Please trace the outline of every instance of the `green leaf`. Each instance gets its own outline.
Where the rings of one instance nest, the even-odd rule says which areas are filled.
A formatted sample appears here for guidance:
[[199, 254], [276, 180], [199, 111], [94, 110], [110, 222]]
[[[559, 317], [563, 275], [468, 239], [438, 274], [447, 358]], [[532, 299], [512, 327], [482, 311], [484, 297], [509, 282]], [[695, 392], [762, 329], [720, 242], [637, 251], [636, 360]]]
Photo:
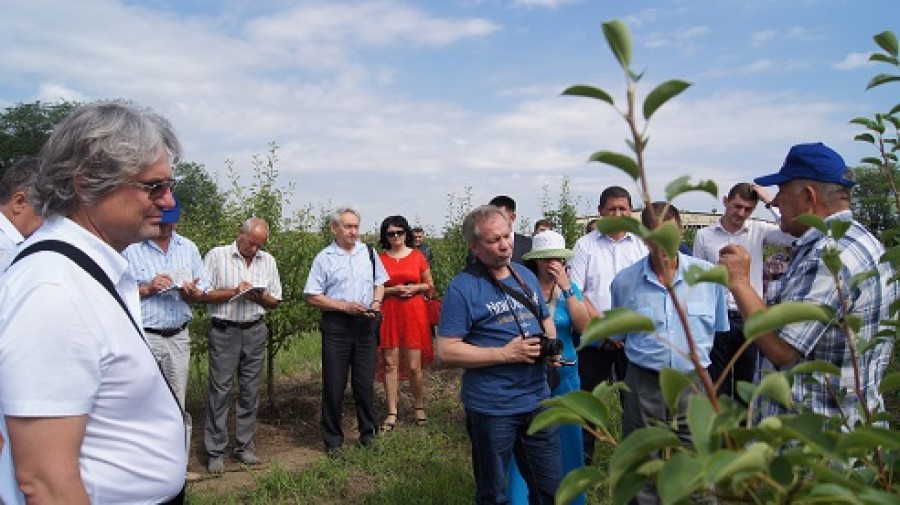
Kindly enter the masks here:
[[606, 404], [591, 393], [586, 391], [572, 391], [560, 397], [562, 405], [584, 419], [597, 426], [610, 427], [610, 417], [608, 408]]
[[631, 472], [651, 454], [662, 449], [680, 446], [681, 443], [676, 435], [666, 428], [658, 426], [652, 426], [638, 429], [627, 436], [618, 445], [609, 462], [610, 482], [614, 485], [627, 473]]
[[715, 412], [709, 399], [704, 395], [691, 395], [688, 403], [687, 422], [693, 438], [694, 447], [700, 455], [707, 455], [713, 450], [712, 434], [712, 429], [716, 419]]
[[852, 124], [857, 124], [870, 128], [874, 123], [871, 119], [864, 117], [856, 117], [849, 122]]
[[670, 80], [659, 85], [648, 94], [644, 101], [643, 108], [644, 119], [648, 120], [659, 107], [672, 98], [683, 92], [686, 89], [691, 86], [691, 83], [679, 80]]
[[769, 467], [770, 468], [769, 473], [777, 482], [783, 486], [788, 486], [794, 481], [793, 466], [785, 457], [779, 455], [772, 460]]
[[848, 433], [844, 433], [837, 439], [836, 449], [840, 451], [881, 448], [891, 450], [895, 450], [900, 449], [900, 434], [896, 431], [870, 426], [860, 425]]
[[627, 70], [630, 66], [632, 54], [632, 44], [629, 32], [626, 25], [621, 20], [614, 20], [609, 22], [603, 23], [602, 28], [608, 45], [622, 68]]
[[840, 240], [845, 234], [847, 230], [851, 227], [852, 223], [851, 221], [838, 220], [834, 220], [830, 222], [831, 233], [832, 237], [836, 240]]
[[664, 250], [669, 258], [676, 258], [678, 250], [681, 240], [681, 233], [678, 226], [673, 221], [666, 221], [646, 236], [645, 240], [656, 244]]
[[760, 382], [754, 394], [754, 401], [761, 396], [769, 398], [777, 402], [787, 409], [791, 409], [793, 405], [793, 400], [791, 394], [791, 387], [784, 373], [780, 372], [773, 372], [764, 376]]
[[583, 333], [579, 350], [595, 341], [627, 333], [652, 332], [656, 329], [653, 321], [646, 317], [624, 308], [615, 308], [607, 311], [600, 317], [592, 320]]
[[665, 188], [666, 196], [666, 201], [672, 201], [675, 197], [687, 192], [694, 191], [701, 191], [706, 192], [717, 198], [717, 186], [713, 180], [701, 180], [695, 185], [689, 184], [690, 176], [681, 176], [671, 181]]
[[555, 503], [568, 503], [577, 498], [580, 494], [592, 489], [602, 482], [605, 476], [605, 472], [599, 468], [591, 466], [577, 468], [569, 472], [562, 480], [555, 494]]
[[839, 485], [834, 483], [815, 483], [810, 489], [808, 499], [813, 503], [822, 503], [826, 502], [830, 504], [862, 505], [862, 503], [856, 496], [854, 492]]
[[686, 270], [684, 274], [685, 281], [691, 286], [701, 282], [710, 282], [722, 285], [728, 287], [729, 276], [726, 268], [720, 264], [708, 269], [705, 269], [695, 264], [691, 264]]
[[850, 278], [849, 282], [849, 286], [851, 290], [857, 289], [861, 283], [870, 278], [876, 277], [878, 274], [878, 270], [872, 269], [874, 270], [865, 271], [855, 275]]
[[679, 398], [684, 390], [691, 385], [692, 381], [688, 376], [671, 368], [666, 367], [659, 373], [659, 383], [661, 392], [664, 400], [669, 411], [674, 412], [678, 411]]
[[602, 233], [608, 235], [614, 234], [620, 232], [629, 232], [640, 237], [646, 236], [648, 232], [638, 220], [629, 216], [619, 216], [615, 217], [604, 217], [596, 221], [597, 229]]
[[890, 493], [878, 489], [866, 488], [866, 489], [858, 493], [857, 496], [861, 501], [867, 505], [897, 505], [897, 497], [896, 493]]
[[878, 389], [880, 394], [885, 395], [890, 392], [896, 389], [900, 389], [900, 371], [899, 371], [886, 374], [879, 385]]
[[890, 31], [885, 31], [878, 34], [873, 37], [876, 44], [889, 54], [895, 57], [898, 57], [898, 40], [895, 34]]
[[828, 234], [828, 228], [826, 224], [823, 219], [816, 215], [808, 213], [804, 213], [796, 217], [794, 220], [799, 223], [817, 229], [824, 234]]
[[676, 452], [661, 470], [657, 476], [656, 483], [658, 494], [664, 505], [677, 503], [685, 499], [698, 489], [702, 483], [702, 463], [684, 452]]
[[805, 374], [820, 373], [829, 375], [840, 376], [841, 372], [840, 368], [833, 363], [822, 360], [813, 360], [815, 361], [802, 362], [791, 368], [788, 372], [790, 375]]
[[732, 478], [735, 474], [747, 472], [757, 472], [765, 470], [774, 455], [774, 450], [766, 444], [761, 442], [755, 442], [735, 453], [722, 450], [716, 452], [704, 469], [707, 481], [717, 483], [725, 479]]
[[612, 97], [602, 89], [587, 85], [573, 85], [562, 92], [562, 95], [586, 97], [604, 101], [614, 106], [614, 101]]
[[789, 301], [781, 303], [764, 309], [752, 314], [746, 319], [743, 331], [747, 338], [755, 338], [763, 334], [780, 329], [790, 324], [806, 321], [830, 322], [834, 314], [828, 307], [802, 302]]
[[780, 431], [789, 438], [795, 438], [806, 446], [804, 450], [810, 452], [831, 457], [834, 453], [835, 441], [834, 434], [824, 428], [829, 418], [824, 415], [806, 412], [793, 416], [781, 416], [783, 427]]
[[599, 162], [607, 164], [620, 169], [630, 176], [633, 180], [637, 180], [640, 176], [640, 169], [636, 162], [629, 156], [610, 151], [598, 151], [589, 158], [588, 162]]
[[878, 62], [887, 63], [896, 66], [900, 66], [900, 61], [898, 58], [890, 56], [880, 53], [875, 53], [870, 55], [869, 60], [871, 62]]
[[900, 81], [900, 76], [896, 75], [883, 74], [879, 74], [872, 78], [866, 86], [866, 90], [891, 82]]
[[567, 408], [558, 407], [543, 409], [533, 420], [528, 429], [528, 434], [532, 434], [544, 429], [555, 426], [567, 424], [572, 424], [586, 427], [586, 424], [580, 416]]
[[880, 158], [874, 157], [865, 157], [861, 159], [862, 163], [875, 166], [881, 166], [882, 161]]
[[632, 499], [640, 490], [644, 488], [649, 479], [633, 471], [625, 474], [616, 482], [611, 485], [614, 505], [629, 505]]
[[872, 135], [868, 133], [864, 133], [858, 135], [854, 137], [854, 140], [860, 141], [864, 141], [873, 144], [875, 143], [875, 137]]
[[838, 275], [843, 265], [838, 251], [833, 249], [825, 249], [822, 254], [822, 260], [832, 275]]
[[849, 314], [845, 316], [845, 320], [850, 330], [857, 336], [860, 332], [862, 321], [862, 317], [857, 314]]

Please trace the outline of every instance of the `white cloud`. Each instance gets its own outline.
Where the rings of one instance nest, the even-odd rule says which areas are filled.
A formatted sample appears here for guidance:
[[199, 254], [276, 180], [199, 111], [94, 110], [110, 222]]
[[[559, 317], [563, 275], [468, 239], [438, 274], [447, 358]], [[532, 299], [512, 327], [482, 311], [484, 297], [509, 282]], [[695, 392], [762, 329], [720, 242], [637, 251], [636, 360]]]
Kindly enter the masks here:
[[846, 71], [866, 66], [869, 62], [870, 53], [850, 53], [844, 57], [844, 59], [833, 65], [833, 68]]
[[752, 46], [757, 47], [762, 46], [774, 39], [777, 33], [775, 30], [768, 29], [753, 33], [751, 36], [750, 42]]
[[582, 3], [585, 0], [513, 0], [511, 5], [518, 7], [534, 8], [534, 7], [555, 9], [568, 4]]

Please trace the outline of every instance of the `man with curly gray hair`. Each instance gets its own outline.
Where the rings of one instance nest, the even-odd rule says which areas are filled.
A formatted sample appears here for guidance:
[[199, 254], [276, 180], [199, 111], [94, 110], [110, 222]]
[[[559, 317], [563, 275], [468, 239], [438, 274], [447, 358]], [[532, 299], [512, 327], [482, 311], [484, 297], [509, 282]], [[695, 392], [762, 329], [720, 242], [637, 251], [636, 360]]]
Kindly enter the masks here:
[[163, 211], [174, 206], [172, 164], [179, 160], [182, 149], [169, 122], [153, 112], [125, 102], [98, 102], [78, 108], [58, 125], [41, 151], [43, 162], [31, 190], [31, 202], [46, 224], [28, 239], [0, 280], [0, 427], [9, 440], [0, 459], [0, 501], [7, 503], [182, 503], [186, 465], [185, 436], [181, 408], [164, 379], [136, 321], [140, 320], [138, 284], [127, 271], [127, 262], [120, 253], [131, 243], [158, 236]]

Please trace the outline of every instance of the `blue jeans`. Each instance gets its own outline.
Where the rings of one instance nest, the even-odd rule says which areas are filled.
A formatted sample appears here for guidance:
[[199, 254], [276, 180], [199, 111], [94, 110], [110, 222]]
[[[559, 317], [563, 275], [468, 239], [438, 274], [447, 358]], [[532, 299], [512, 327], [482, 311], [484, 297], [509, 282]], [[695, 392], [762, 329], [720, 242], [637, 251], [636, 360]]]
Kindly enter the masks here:
[[476, 487], [476, 504], [507, 504], [506, 480], [511, 458], [515, 456], [516, 463], [529, 488], [529, 502], [533, 504], [553, 504], [555, 492], [561, 480], [559, 435], [556, 428], [546, 429], [532, 435], [527, 435], [527, 429], [538, 411], [523, 414], [503, 416], [485, 415], [466, 410], [466, 424], [472, 447], [472, 456]]

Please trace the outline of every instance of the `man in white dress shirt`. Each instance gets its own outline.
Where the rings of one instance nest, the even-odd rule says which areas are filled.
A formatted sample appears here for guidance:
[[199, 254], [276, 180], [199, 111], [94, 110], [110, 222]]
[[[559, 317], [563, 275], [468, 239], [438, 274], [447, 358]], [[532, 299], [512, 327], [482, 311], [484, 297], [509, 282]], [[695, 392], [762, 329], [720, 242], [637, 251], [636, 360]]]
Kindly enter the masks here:
[[[728, 244], [738, 244], [746, 248], [751, 258], [750, 271], [751, 284], [759, 296], [763, 296], [763, 245], [786, 246], [792, 244], [796, 238], [781, 231], [777, 224], [749, 219], [760, 199], [768, 206], [771, 199], [765, 189], [750, 183], [739, 183], [732, 187], [727, 196], [723, 198], [724, 212], [718, 222], [698, 230], [694, 240], [693, 255], [714, 264], [718, 263], [720, 250]], [[727, 299], [730, 330], [716, 333], [710, 357], [711, 363], [709, 370], [713, 381], [718, 381], [723, 375], [726, 367], [745, 341], [743, 334], [743, 320], [732, 294], [728, 292]], [[733, 368], [725, 376], [719, 392], [736, 398], [735, 385], [738, 380], [752, 382], [754, 377], [757, 353], [756, 344], [751, 344], [737, 359]]]
[[16, 246], [33, 233], [43, 223], [43, 219], [35, 213], [29, 201], [28, 190], [40, 166], [40, 159], [32, 157], [21, 160], [9, 167], [0, 179], [0, 272], [12, 259], [12, 254]]
[[[574, 256], [568, 263], [570, 280], [580, 286], [593, 309], [600, 314], [611, 308], [610, 284], [617, 273], [646, 256], [648, 251], [642, 239], [628, 232], [618, 232], [607, 235], [597, 229], [578, 239], [573, 249]], [[582, 389], [590, 392], [601, 382], [609, 380], [624, 380], [626, 359], [621, 342], [607, 341], [600, 345], [594, 344], [578, 352], [579, 372]], [[600, 218], [631, 216], [632, 208], [631, 196], [623, 187], [610, 186], [601, 193], [598, 209]], [[584, 438], [586, 464], [590, 464], [594, 446], [594, 437], [586, 433]]]

